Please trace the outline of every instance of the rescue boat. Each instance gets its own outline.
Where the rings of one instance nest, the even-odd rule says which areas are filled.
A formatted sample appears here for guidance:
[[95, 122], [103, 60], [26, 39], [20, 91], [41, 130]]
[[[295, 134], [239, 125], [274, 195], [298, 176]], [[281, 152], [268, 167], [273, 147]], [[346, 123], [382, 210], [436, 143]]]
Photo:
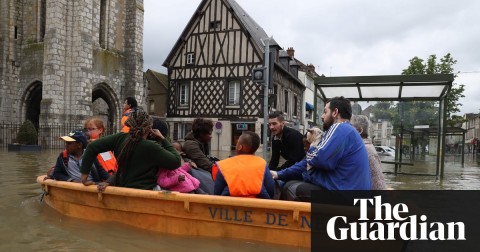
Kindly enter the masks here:
[[[110, 186], [102, 193], [98, 192], [96, 186], [84, 186], [84, 184], [46, 179], [44, 174], [36, 178], [44, 193], [43, 200], [51, 207], [60, 213], [67, 216], [99, 222], [118, 222], [139, 228], [168, 234], [249, 240], [258, 242], [309, 248], [312, 246], [312, 236], [311, 203], [274, 200], [180, 193], [179, 192], [144, 190]], [[358, 218], [358, 209], [350, 206], [331, 205], [325, 204], [319, 208], [320, 223], [334, 216], [350, 216]], [[372, 251], [376, 248], [387, 251], [401, 251], [407, 245], [402, 241], [396, 241], [385, 243], [377, 241], [362, 241], [354, 247], [364, 249], [356, 251]], [[320, 232], [313, 235], [315, 242], [320, 242], [320, 247], [325, 248], [345, 249], [350, 248], [352, 244], [326, 239], [326, 232]]]

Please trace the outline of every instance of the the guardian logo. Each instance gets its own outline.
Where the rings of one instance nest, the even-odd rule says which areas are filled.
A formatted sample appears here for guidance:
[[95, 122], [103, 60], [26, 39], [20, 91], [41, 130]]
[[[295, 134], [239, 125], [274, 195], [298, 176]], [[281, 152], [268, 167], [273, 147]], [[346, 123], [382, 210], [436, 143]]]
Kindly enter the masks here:
[[[465, 224], [462, 222], [450, 222], [446, 223], [436, 222], [427, 222], [427, 216], [423, 215], [408, 215], [409, 210], [406, 204], [400, 203], [393, 206], [388, 203], [382, 203], [381, 196], [375, 196], [374, 199], [354, 199], [353, 205], [359, 205], [360, 209], [360, 218], [354, 222], [350, 222], [346, 216], [336, 216], [328, 220], [327, 225], [327, 233], [330, 238], [334, 240], [395, 240], [399, 239], [406, 240], [465, 240]], [[371, 220], [368, 217], [368, 208], [369, 204], [374, 206], [375, 219]]]

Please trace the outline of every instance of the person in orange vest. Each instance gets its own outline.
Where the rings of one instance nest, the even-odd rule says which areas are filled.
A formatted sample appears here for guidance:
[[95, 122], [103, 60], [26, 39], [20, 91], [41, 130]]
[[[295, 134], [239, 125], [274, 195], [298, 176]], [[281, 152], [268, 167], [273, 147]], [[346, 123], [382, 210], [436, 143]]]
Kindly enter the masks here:
[[217, 162], [212, 167], [212, 176], [215, 181], [214, 190], [215, 195], [242, 197], [262, 198], [269, 199], [273, 198], [274, 194], [274, 182], [269, 170], [268, 166], [265, 160], [260, 157], [254, 155], [260, 144], [260, 137], [256, 133], [249, 131], [244, 131], [238, 140], [236, 147], [236, 151], [237, 155]]
[[[93, 141], [101, 137], [106, 130], [104, 123], [102, 119], [98, 117], [91, 117], [85, 121], [84, 126], [84, 130], [89, 138], [89, 142]], [[109, 151], [98, 154], [97, 159], [104, 169], [111, 175], [116, 172], [118, 168], [117, 165], [117, 161], [112, 151]]]
[[124, 110], [122, 114], [121, 123], [121, 132], [126, 133], [130, 132], [129, 131], [129, 127], [125, 125], [125, 121], [127, 120], [129, 115], [137, 110], [138, 103], [134, 97], [128, 97], [125, 99], [124, 106]]

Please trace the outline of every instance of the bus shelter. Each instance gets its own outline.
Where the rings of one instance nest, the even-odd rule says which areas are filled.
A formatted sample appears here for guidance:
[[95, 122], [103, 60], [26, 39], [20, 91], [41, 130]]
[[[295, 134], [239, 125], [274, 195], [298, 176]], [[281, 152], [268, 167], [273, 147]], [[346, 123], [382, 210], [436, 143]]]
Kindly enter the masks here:
[[[315, 79], [314, 102], [317, 107], [317, 96], [325, 102], [329, 99], [338, 96], [342, 96], [352, 101], [395, 101], [399, 102], [416, 101], [435, 101], [439, 102], [438, 109], [437, 151], [436, 166], [436, 177], [443, 178], [444, 172], [445, 152], [446, 120], [447, 114], [446, 112], [447, 96], [452, 86], [454, 78], [453, 74], [433, 74], [429, 75], [394, 75], [372, 76], [354, 76], [330, 77], [320, 76]], [[395, 172], [397, 172], [397, 166], [403, 164], [399, 161], [395, 166]], [[402, 111], [399, 115], [402, 122]], [[317, 124], [315, 117], [313, 122]]]

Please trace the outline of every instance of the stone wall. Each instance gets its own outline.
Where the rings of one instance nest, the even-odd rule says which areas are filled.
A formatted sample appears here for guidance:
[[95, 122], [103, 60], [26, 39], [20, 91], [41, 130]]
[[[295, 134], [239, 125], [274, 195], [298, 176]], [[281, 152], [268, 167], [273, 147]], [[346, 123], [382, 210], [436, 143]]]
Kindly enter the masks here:
[[[128, 96], [134, 96], [142, 107], [145, 103], [145, 88], [143, 82], [143, 0], [89, 0], [81, 1], [59, 0], [1, 0], [0, 8], [0, 120], [10, 122], [24, 122], [35, 84], [41, 86], [41, 95], [39, 124], [73, 122], [81, 127], [84, 119], [97, 113], [111, 113], [107, 118], [112, 121], [107, 123], [118, 129], [124, 99]], [[93, 99], [101, 98], [104, 102], [98, 102], [93, 105]], [[52, 137], [47, 134], [40, 137]], [[101, 108], [93, 108], [101, 105]]]

